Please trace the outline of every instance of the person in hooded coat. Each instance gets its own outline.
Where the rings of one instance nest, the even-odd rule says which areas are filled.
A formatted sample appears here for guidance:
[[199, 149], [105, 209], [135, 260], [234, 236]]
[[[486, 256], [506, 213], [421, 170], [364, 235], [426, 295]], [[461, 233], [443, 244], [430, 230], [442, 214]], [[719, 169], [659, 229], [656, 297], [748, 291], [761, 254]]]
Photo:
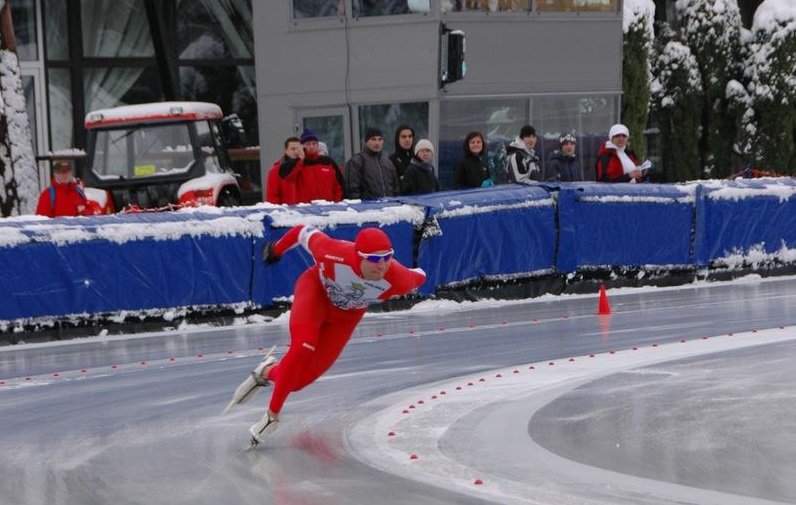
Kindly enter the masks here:
[[414, 156], [414, 148], [415, 132], [409, 125], [401, 125], [395, 130], [394, 151], [389, 157], [395, 167], [400, 181]]
[[485, 187], [493, 186], [494, 184], [490, 177], [489, 171], [483, 160], [483, 156], [486, 150], [486, 143], [482, 133], [473, 131], [467, 134], [463, 143], [464, 158], [458, 164], [455, 169], [454, 176], [454, 187], [458, 189]]
[[439, 191], [439, 183], [432, 163], [434, 154], [433, 144], [427, 139], [422, 139], [415, 145], [415, 154], [406, 170], [402, 183], [402, 195], [424, 194]]

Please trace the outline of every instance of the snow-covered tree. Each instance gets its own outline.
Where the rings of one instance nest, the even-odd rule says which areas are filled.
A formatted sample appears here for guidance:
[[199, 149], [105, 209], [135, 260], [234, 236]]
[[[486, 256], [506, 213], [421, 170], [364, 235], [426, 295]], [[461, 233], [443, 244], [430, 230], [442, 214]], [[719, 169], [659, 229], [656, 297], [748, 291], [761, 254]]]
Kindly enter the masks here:
[[744, 115], [747, 152], [756, 165], [779, 173], [796, 174], [796, 4], [791, 0], [766, 0], [758, 8], [755, 14], [752, 29], [753, 39], [746, 69], [748, 83], [748, 103], [750, 107]]
[[[6, 34], [0, 33], [0, 215], [5, 216], [21, 214], [29, 214], [34, 212], [38, 193], [38, 181], [37, 168], [33, 150], [25, 99], [22, 85], [19, 62], [12, 43], [10, 46]], [[9, 8], [4, 0], [0, 0], [0, 14]]]
[[701, 75], [704, 97], [702, 129], [702, 139], [703, 161], [705, 169], [715, 176], [727, 176], [734, 170], [732, 150], [737, 131], [738, 118], [732, 115], [726, 95], [727, 83], [741, 74], [740, 49], [740, 41], [741, 19], [737, 0], [677, 0], [675, 5], [680, 19], [680, 33], [684, 43], [688, 46], [698, 62]]
[[650, 55], [652, 50], [653, 32], [653, 25], [655, 6], [652, 0], [625, 0], [623, 10], [623, 95], [621, 113], [621, 121], [629, 128], [633, 142], [633, 148], [639, 158], [644, 158], [646, 147], [644, 140], [644, 132], [646, 128], [649, 110], [651, 73], [650, 62]]
[[701, 170], [699, 152], [699, 140], [701, 128], [701, 105], [703, 100], [701, 78], [696, 60], [688, 47], [678, 41], [670, 40], [656, 51], [653, 68], [654, 79], [651, 86], [652, 110], [654, 121], [659, 126], [662, 146], [662, 168], [665, 180], [672, 182], [682, 182], [701, 178]]

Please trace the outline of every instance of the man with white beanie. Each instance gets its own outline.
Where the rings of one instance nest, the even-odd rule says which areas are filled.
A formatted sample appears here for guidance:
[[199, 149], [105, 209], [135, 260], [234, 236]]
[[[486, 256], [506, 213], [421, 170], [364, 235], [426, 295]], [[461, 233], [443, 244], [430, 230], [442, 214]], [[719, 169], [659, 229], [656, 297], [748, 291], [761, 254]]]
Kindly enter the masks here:
[[609, 131], [609, 140], [599, 149], [596, 165], [596, 180], [602, 182], [641, 182], [644, 176], [644, 171], [638, 166], [634, 152], [627, 147], [630, 134], [628, 128], [622, 124], [614, 124]]

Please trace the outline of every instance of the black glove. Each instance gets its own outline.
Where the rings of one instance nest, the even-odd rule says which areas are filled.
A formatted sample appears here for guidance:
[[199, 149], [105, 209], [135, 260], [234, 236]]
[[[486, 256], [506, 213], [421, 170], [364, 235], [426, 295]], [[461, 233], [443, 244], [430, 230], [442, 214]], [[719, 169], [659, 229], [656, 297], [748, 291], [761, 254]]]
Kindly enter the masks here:
[[278, 262], [282, 258], [276, 254], [273, 248], [273, 242], [267, 242], [262, 250], [262, 256], [263, 262], [267, 265], [272, 265]]

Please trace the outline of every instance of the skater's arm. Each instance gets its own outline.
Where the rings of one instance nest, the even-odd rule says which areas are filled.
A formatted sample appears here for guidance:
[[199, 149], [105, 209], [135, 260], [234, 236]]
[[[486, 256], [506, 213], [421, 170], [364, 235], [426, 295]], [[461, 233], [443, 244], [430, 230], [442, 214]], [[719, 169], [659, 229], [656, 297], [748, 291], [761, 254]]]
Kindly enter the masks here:
[[313, 226], [303, 225], [298, 225], [291, 229], [279, 240], [274, 244], [273, 248], [275, 254], [281, 257], [287, 251], [298, 245], [303, 247], [314, 256], [314, 250], [319, 242], [324, 242], [318, 238], [322, 238], [332, 240], [328, 236]]
[[263, 260], [268, 264], [276, 263], [289, 250], [299, 245], [302, 246], [316, 258], [316, 249], [323, 244], [332, 240], [325, 234], [313, 226], [302, 225], [298, 225], [287, 231], [278, 241], [267, 243], [263, 249]]
[[387, 298], [395, 296], [401, 296], [409, 293], [415, 290], [425, 282], [426, 278], [425, 272], [420, 268], [408, 268], [396, 261], [390, 268], [386, 276], [392, 287], [387, 293]]

